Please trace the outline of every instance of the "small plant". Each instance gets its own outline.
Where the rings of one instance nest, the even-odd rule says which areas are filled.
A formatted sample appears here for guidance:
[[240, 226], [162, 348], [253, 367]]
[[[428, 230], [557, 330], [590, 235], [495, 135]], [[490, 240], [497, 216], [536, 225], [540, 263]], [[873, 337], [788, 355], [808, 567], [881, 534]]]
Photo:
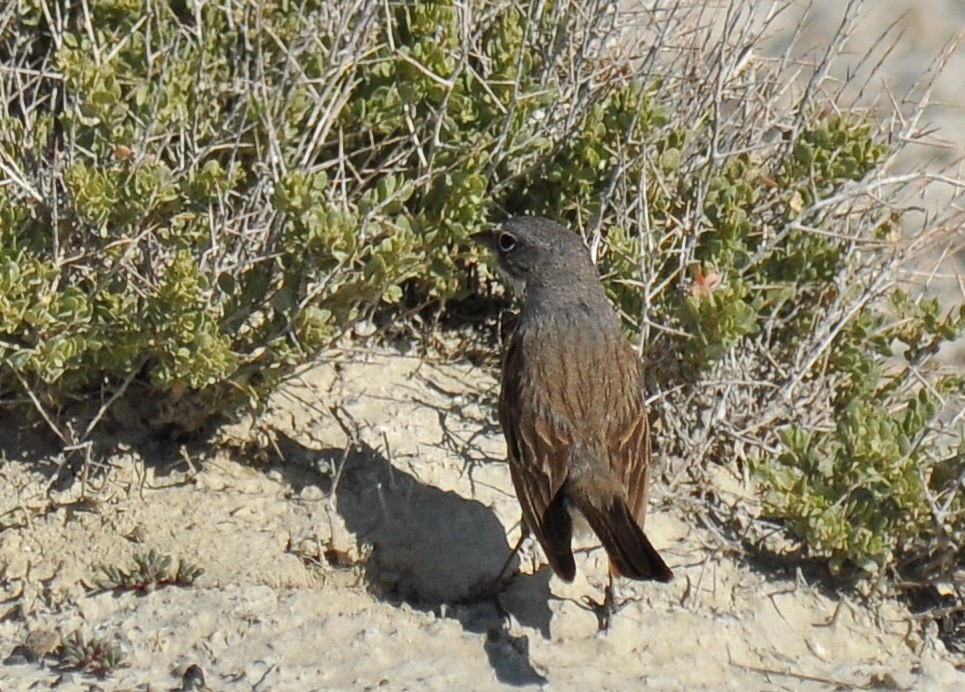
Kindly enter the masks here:
[[173, 557], [159, 554], [153, 549], [146, 553], [139, 553], [134, 556], [135, 567], [129, 571], [118, 567], [102, 565], [98, 568], [101, 574], [95, 581], [99, 589], [130, 590], [149, 593], [162, 586], [190, 586], [203, 573], [203, 569], [179, 559], [176, 568], [172, 570]]
[[102, 678], [110, 674], [123, 663], [124, 655], [119, 646], [105, 639], [96, 637], [88, 639], [83, 636], [80, 631], [76, 631], [66, 638], [62, 646], [61, 661], [61, 666], [68, 669], [78, 670], [84, 673]]

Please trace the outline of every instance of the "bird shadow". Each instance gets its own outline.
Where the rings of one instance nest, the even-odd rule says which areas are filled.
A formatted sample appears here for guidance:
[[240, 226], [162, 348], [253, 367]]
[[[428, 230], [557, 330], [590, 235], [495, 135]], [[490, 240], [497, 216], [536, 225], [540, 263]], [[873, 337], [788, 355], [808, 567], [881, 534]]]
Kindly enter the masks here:
[[[505, 530], [492, 509], [478, 501], [426, 484], [411, 474], [397, 468], [382, 453], [360, 440], [353, 449], [311, 449], [280, 433], [277, 443], [284, 460], [310, 460], [337, 470], [323, 479], [323, 489], [332, 494], [336, 512], [361, 546], [372, 548], [364, 562], [363, 577], [370, 591], [385, 602], [404, 603], [416, 609], [458, 621], [465, 631], [485, 635], [484, 650], [499, 682], [510, 685], [546, 684], [547, 680], [530, 662], [527, 636], [515, 636], [509, 632], [509, 614], [523, 624], [532, 625], [549, 635], [549, 576], [513, 581], [508, 591], [514, 598], [500, 598], [505, 584], [498, 581], [509, 551]], [[305, 463], [286, 463], [278, 469], [296, 492], [300, 486], [319, 483], [318, 473], [307, 470]], [[543, 602], [545, 614], [531, 604]]]

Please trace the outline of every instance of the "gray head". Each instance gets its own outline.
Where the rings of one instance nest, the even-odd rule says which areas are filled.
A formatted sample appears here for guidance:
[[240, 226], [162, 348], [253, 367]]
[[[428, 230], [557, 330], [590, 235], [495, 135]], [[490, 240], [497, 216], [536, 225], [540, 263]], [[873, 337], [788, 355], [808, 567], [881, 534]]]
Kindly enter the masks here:
[[596, 270], [591, 260], [589, 252], [579, 235], [546, 218], [518, 216], [509, 219], [495, 226], [492, 230], [474, 235], [473, 238], [484, 244], [494, 253], [501, 276], [509, 283], [512, 290], [521, 298], [543, 288], [548, 288], [555, 294], [566, 293], [574, 289], [580, 292], [602, 290]]

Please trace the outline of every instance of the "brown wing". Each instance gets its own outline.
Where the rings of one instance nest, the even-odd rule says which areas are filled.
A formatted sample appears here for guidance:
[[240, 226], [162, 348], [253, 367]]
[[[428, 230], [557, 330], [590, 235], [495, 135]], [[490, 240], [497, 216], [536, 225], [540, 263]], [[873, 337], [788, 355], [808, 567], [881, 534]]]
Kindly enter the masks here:
[[607, 437], [610, 467], [620, 480], [626, 492], [627, 503], [633, 516], [642, 529], [644, 523], [649, 491], [651, 446], [648, 418], [645, 402], [642, 374], [639, 358], [627, 342], [623, 341], [618, 349], [621, 376], [615, 386], [619, 403], [614, 409], [609, 419], [610, 427]]
[[572, 438], [564, 426], [552, 424], [554, 417], [540, 382], [552, 382], [556, 373], [546, 371], [553, 364], [543, 363], [527, 354], [522, 336], [518, 332], [511, 335], [504, 359], [499, 411], [501, 424], [507, 441], [511, 475], [524, 520], [541, 545], [552, 568], [563, 580], [572, 581], [576, 570], [571, 547], [572, 528], [570, 515], [561, 489], [566, 480]]

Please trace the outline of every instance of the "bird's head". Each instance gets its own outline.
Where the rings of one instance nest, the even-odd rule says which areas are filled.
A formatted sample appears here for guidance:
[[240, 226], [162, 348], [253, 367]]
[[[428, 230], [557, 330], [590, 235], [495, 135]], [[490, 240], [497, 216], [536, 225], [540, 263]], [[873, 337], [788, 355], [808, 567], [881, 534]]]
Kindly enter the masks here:
[[517, 296], [524, 297], [532, 286], [548, 284], [560, 289], [575, 283], [590, 281], [592, 285], [599, 282], [587, 249], [579, 235], [546, 218], [518, 216], [509, 219], [484, 232], [474, 234], [472, 238], [489, 248], [495, 256], [499, 273]]

